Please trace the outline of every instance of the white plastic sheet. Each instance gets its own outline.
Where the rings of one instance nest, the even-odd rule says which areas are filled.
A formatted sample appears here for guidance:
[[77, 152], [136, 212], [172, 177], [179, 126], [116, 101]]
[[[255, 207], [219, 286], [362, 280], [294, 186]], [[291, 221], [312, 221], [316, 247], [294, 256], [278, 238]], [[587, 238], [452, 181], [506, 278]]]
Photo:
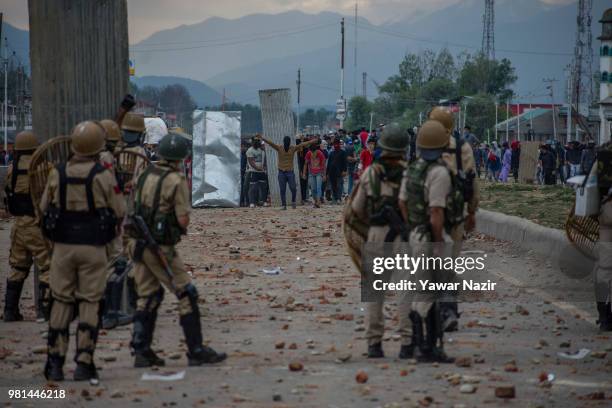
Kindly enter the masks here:
[[240, 203], [240, 158], [241, 112], [216, 112], [196, 110], [193, 117], [193, 157], [192, 180], [192, 207], [238, 207]]
[[146, 130], [145, 141], [146, 144], [158, 144], [162, 137], [168, 134], [168, 129], [165, 123], [161, 118], [157, 117], [153, 117], [151, 118], [145, 118], [145, 126]]

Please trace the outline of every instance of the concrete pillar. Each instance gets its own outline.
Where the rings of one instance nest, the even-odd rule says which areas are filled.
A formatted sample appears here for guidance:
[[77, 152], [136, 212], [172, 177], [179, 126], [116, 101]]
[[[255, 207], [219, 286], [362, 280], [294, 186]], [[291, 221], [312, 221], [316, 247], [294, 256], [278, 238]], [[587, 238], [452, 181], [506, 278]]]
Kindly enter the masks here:
[[128, 45], [127, 0], [28, 0], [30, 36], [30, 54], [32, 77], [33, 109], [33, 130], [41, 141], [60, 135], [67, 135], [78, 122], [90, 119], [114, 118], [123, 96], [128, 90], [129, 69], [128, 64], [129, 52]]

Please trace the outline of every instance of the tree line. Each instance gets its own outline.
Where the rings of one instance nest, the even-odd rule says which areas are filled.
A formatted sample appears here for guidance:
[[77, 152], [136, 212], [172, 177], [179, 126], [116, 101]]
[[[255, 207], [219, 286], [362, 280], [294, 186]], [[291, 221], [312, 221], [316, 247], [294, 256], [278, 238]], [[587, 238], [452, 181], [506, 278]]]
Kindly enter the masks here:
[[398, 73], [392, 76], [384, 83], [378, 87], [379, 96], [371, 102], [362, 97], [354, 97], [349, 101], [348, 112], [349, 116], [345, 126], [348, 130], [369, 127], [371, 113], [373, 113], [375, 123], [388, 123], [396, 121], [408, 128], [419, 124], [420, 120], [426, 120], [426, 114], [434, 106], [438, 105], [440, 100], [454, 100], [466, 96], [470, 97], [467, 109], [467, 123], [471, 125], [472, 131], [482, 138], [495, 124], [495, 101], [501, 104], [512, 98], [513, 92], [509, 87], [517, 81], [514, 67], [508, 59], [490, 60], [480, 53], [472, 54], [463, 52], [454, 57], [445, 47], [437, 53], [429, 49], [414, 53], [408, 53], [398, 67]]

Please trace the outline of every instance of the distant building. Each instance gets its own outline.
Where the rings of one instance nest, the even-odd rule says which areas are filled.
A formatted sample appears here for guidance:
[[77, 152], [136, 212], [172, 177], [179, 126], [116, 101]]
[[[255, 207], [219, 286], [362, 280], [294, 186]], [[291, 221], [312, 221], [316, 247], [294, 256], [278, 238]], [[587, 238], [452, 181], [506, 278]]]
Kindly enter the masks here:
[[602, 35], [598, 38], [601, 42], [600, 55], [600, 101], [599, 116], [601, 124], [600, 127], [600, 143], [604, 143], [611, 140], [612, 126], [612, 8], [605, 11], [600, 23], [602, 23]]

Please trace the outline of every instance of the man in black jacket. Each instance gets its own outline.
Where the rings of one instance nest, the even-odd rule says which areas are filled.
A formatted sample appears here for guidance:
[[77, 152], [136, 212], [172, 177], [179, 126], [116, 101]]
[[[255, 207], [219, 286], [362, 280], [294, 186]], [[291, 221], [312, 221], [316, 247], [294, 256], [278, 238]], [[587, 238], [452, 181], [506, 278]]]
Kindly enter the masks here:
[[345, 150], [341, 148], [341, 144], [339, 139], [334, 139], [333, 148], [328, 157], [327, 172], [328, 180], [332, 189], [333, 199], [332, 204], [340, 204], [342, 197], [342, 184], [347, 172], [347, 154]]

